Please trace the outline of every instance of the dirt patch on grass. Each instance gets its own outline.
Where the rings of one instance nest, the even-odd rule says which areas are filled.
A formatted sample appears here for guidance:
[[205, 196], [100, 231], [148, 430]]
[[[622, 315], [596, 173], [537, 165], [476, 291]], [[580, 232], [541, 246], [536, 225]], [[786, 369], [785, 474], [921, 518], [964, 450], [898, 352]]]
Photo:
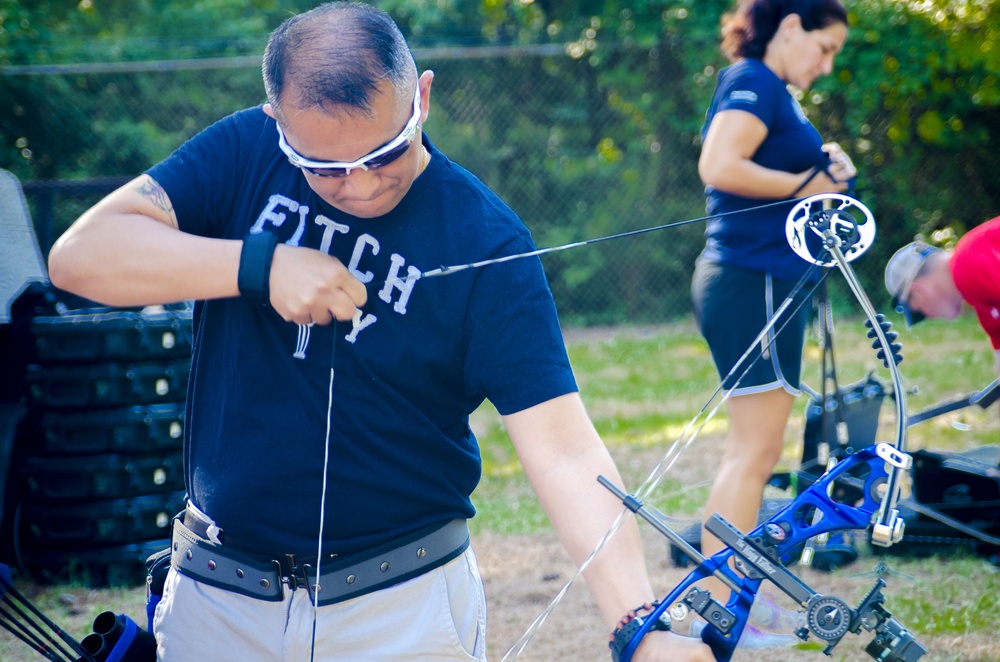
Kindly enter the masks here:
[[[498, 662], [517, 642], [573, 575], [575, 569], [553, 534], [500, 537], [484, 533], [473, 540], [486, 586], [490, 615], [488, 630], [488, 648], [491, 660]], [[607, 642], [607, 630], [583, 580], [579, 579], [571, 587], [533, 638], [515, 659], [526, 661], [565, 660], [607, 662], [610, 658]], [[966, 634], [917, 635], [917, 639], [929, 651], [920, 662], [995, 662], [1000, 659], [1000, 643], [994, 633], [973, 632]], [[861, 635], [847, 634], [829, 658], [820, 650], [804, 650], [796, 648], [775, 648], [764, 650], [737, 650], [732, 659], [736, 662], [789, 662], [835, 660], [843, 662], [872, 661], [864, 649], [874, 637], [863, 630]], [[841, 597], [854, 605], [875, 582], [875, 575], [870, 571], [879, 559], [864, 556], [851, 566], [832, 574], [793, 566], [793, 571], [812, 588], [823, 593]], [[647, 526], [643, 526], [643, 537], [650, 570], [656, 589], [664, 596], [685, 577], [690, 569], [676, 568], [669, 560], [665, 539]], [[913, 580], [891, 575], [886, 578], [889, 585], [884, 591], [888, 610], [893, 612], [893, 596], [900, 600], [912, 590]], [[969, 581], [970, 592], [976, 584], [974, 578], [948, 578], [948, 567], [942, 567], [942, 575], [933, 581]], [[780, 605], [794, 610], [793, 601], [772, 589]], [[912, 571], [908, 561], [890, 563]], [[684, 633], [692, 617], [677, 627]], [[997, 572], [983, 563], [982, 573]]]
[[[948, 561], [958, 550], [941, 547], [942, 560], [876, 555], [865, 545], [863, 532], [858, 532], [860, 559], [830, 574], [792, 564], [789, 569], [817, 592], [841, 597], [854, 607], [876, 582], [875, 568], [884, 561], [886, 608], [908, 626], [899, 610], [905, 602], [918, 613], [922, 622], [912, 624], [918, 640], [928, 651], [920, 662], [997, 662], [1000, 658], [1000, 614], [993, 599], [1000, 571], [984, 560]], [[555, 660], [608, 661], [607, 628], [582, 578], [576, 580], [522, 651], [518, 641], [575, 574], [575, 568], [552, 532], [527, 535], [477, 534], [473, 540], [486, 586], [490, 613], [488, 640], [490, 659], [496, 662], [504, 658], [530, 661]], [[869, 661], [874, 659], [863, 650], [875, 637], [864, 630], [861, 635], [847, 634], [828, 658], [811, 636], [812, 647], [736, 650], [733, 662]], [[682, 477], [684, 489], [700, 486], [707, 492], [721, 450], [724, 430], [706, 429], [670, 470], [668, 477]], [[611, 450], [628, 489], [634, 492], [658, 463], [673, 438], [654, 444], [611, 444]], [[670, 560], [668, 541], [644, 522], [640, 527], [652, 580], [658, 595], [663, 597], [685, 578], [691, 568], [677, 568]], [[948, 621], [964, 608], [973, 613], [978, 623], [965, 628]], [[675, 529], [698, 519], [699, 512], [672, 513]], [[801, 446], [790, 444], [783, 466], [795, 467], [801, 455]], [[786, 608], [795, 610], [793, 601], [772, 586], [767, 589]], [[802, 420], [791, 421], [787, 438], [802, 439]], [[789, 498], [789, 494], [768, 488], [768, 499]], [[677, 626], [677, 632], [685, 633], [693, 616]], [[995, 423], [985, 426], [987, 437], [995, 431]], [[972, 438], [965, 443], [972, 448], [978, 443]]]

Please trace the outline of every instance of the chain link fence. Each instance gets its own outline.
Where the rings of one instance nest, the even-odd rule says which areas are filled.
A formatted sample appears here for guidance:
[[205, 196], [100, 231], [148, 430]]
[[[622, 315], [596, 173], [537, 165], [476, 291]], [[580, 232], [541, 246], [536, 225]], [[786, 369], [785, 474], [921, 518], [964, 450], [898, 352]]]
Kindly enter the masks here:
[[[437, 146], [496, 190], [529, 225], [540, 248], [666, 225], [664, 229], [548, 254], [542, 258], [565, 326], [665, 322], [691, 313], [689, 279], [703, 242], [704, 191], [697, 173], [700, 124], [715, 81], [711, 67], [690, 76], [671, 60], [675, 43], [651, 48], [617, 46], [597, 61], [557, 45], [498, 48], [414, 49], [419, 68], [435, 70], [430, 115], [424, 129]], [[188, 137], [229, 112], [264, 101], [258, 57], [226, 60], [148, 63], [7, 69], [0, 82], [12, 95], [31, 86], [30, 99], [5, 111], [13, 122], [29, 113], [44, 117], [43, 129], [2, 148], [20, 151], [12, 169], [24, 187], [43, 253], [74, 219], [101, 196], [158, 161]], [[889, 254], [909, 237], [896, 225], [879, 246], [854, 264], [878, 308], [888, 305], [880, 284], [882, 265]], [[804, 107], [820, 130], [856, 153], [857, 142], [843, 122], [844, 111], [820, 93], [803, 99]], [[969, 218], [982, 220], [994, 215], [970, 182], [970, 192], [953, 191]], [[857, 157], [860, 172], [873, 179], [878, 166]], [[835, 284], [831, 297], [846, 301], [849, 295]], [[59, 162], [63, 150], [78, 154], [73, 162]], [[877, 190], [861, 185], [871, 193], [865, 204], [878, 202]], [[79, 172], [101, 173], [102, 178], [80, 178]], [[865, 125], [878, 129], [878, 117]]]

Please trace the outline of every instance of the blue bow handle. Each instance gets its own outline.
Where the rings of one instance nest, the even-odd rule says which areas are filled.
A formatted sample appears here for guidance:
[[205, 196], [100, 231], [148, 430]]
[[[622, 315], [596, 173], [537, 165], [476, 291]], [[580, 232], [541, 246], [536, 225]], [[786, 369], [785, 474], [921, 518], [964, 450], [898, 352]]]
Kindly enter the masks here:
[[[887, 459], [897, 460], [900, 454], [890, 444], [877, 444], [860, 450], [839, 463], [820, 477], [785, 507], [745, 536], [716, 515], [706, 523], [706, 528], [728, 545], [712, 556], [703, 560], [661, 601], [619, 655], [620, 662], [629, 662], [642, 639], [660, 617], [675, 604], [684, 603], [704, 618], [707, 624], [700, 637], [712, 650], [718, 662], [729, 662], [748, 620], [750, 609], [762, 582], [766, 579], [774, 583], [804, 608], [819, 594], [785, 569], [781, 559], [790, 559], [798, 546], [814, 536], [834, 531], [867, 529], [879, 509], [888, 480]], [[724, 610], [708, 593], [692, 585], [710, 576], [723, 580], [733, 589]], [[841, 503], [831, 499], [832, 485], [838, 481], [845, 481], [860, 495], [854, 503]], [[667, 527], [630, 495], [623, 500], [626, 506], [652, 523], [662, 532]], [[739, 574], [729, 566], [734, 557], [742, 570]], [[878, 585], [873, 591], [872, 604], [881, 596]], [[890, 615], [882, 610], [885, 620]], [[912, 642], [915, 651], [920, 645]]]

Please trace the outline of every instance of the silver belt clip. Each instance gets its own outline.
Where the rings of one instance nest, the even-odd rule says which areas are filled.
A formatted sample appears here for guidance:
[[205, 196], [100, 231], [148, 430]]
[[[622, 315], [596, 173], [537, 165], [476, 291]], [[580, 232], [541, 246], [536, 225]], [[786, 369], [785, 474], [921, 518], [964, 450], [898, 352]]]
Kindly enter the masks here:
[[222, 530], [209, 516], [202, 511], [189, 500], [186, 503], [187, 508], [187, 512], [195, 516], [205, 528], [205, 537], [215, 544], [222, 544], [220, 537]]

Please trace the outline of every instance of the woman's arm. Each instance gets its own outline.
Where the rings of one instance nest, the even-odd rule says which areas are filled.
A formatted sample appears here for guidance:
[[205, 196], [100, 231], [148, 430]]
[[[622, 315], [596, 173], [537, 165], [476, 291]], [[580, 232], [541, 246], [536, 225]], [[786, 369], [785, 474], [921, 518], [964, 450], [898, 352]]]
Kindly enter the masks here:
[[733, 109], [719, 112], [712, 120], [706, 135], [698, 165], [698, 171], [703, 183], [724, 192], [748, 198], [763, 199], [780, 199], [794, 196], [805, 197], [821, 193], [847, 191], [848, 180], [854, 173], [849, 161], [832, 161], [829, 169], [830, 175], [819, 171], [807, 184], [801, 186], [813, 172], [792, 173], [766, 168], [753, 162], [752, 158], [767, 136], [767, 127], [758, 117], [746, 111]]

